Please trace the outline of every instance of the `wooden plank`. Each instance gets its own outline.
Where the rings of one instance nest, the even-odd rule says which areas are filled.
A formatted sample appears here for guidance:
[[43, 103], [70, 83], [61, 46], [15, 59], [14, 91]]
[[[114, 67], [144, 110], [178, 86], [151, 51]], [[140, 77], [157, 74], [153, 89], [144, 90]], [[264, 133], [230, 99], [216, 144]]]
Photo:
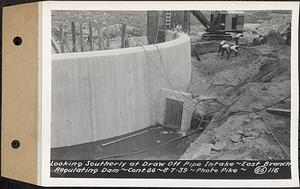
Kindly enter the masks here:
[[271, 107], [272, 108], [267, 108], [267, 112], [272, 113], [274, 113], [284, 115], [290, 115], [291, 112], [290, 109], [275, 108]]
[[118, 142], [131, 138], [145, 133], [149, 131], [147, 130], [143, 131], [142, 131], [131, 135], [120, 138], [103, 144], [100, 146], [104, 147]]

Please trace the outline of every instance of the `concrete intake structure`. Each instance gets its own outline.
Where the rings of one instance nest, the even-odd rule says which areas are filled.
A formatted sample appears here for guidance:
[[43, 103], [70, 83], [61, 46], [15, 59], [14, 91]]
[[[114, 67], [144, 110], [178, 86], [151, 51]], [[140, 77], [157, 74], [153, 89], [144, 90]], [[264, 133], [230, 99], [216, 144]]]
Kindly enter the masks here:
[[180, 33], [175, 35], [176, 39], [155, 45], [112, 50], [57, 54], [52, 54], [52, 86], [51, 147], [62, 147], [91, 142], [121, 135], [141, 129], [152, 125], [158, 122], [161, 117], [160, 93], [161, 89], [166, 89], [182, 91], [186, 91], [190, 82], [191, 74], [191, 62], [190, 39], [186, 34]]

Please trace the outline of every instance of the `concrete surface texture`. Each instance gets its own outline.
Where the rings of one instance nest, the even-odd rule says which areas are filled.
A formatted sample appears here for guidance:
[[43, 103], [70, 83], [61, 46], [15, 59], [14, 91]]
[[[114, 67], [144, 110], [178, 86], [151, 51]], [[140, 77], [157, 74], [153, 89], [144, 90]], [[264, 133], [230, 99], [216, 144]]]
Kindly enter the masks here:
[[158, 122], [160, 111], [160, 88], [182, 91], [186, 91], [190, 82], [191, 72], [190, 38], [184, 34], [178, 34], [174, 40], [159, 44], [146, 46], [112, 50], [61, 54], [54, 54], [52, 57], [52, 96], [51, 147], [62, 147], [91, 142], [124, 134], [150, 126]]

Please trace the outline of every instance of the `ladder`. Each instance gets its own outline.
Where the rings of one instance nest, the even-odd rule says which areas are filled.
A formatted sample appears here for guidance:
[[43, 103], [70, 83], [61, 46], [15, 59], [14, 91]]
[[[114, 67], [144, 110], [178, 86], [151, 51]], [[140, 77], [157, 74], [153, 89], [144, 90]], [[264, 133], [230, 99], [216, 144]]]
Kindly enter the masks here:
[[165, 25], [166, 29], [171, 29], [171, 11], [166, 11], [165, 18]]

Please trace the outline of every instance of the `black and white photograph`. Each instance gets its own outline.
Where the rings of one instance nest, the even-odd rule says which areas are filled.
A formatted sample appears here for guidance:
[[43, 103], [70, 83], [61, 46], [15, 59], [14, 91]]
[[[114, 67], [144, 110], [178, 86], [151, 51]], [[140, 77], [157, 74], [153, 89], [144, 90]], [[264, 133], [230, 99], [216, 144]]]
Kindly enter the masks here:
[[257, 179], [284, 179], [295, 178], [292, 172], [293, 150], [292, 138], [296, 136], [292, 131], [295, 106], [292, 91], [296, 81], [292, 78], [295, 67], [295, 36], [295, 18], [293, 9], [274, 8], [266, 7], [262, 9], [240, 7], [223, 9], [221, 5], [208, 9], [199, 7], [183, 9], [165, 8], [119, 9], [97, 8], [96, 2], [93, 8], [68, 7], [56, 8], [51, 6], [51, 27], [46, 26], [51, 37], [51, 73], [51, 84], [50, 137], [50, 178], [117, 178], [192, 179], [199, 179]]
[[175, 160], [179, 159], [196, 160], [290, 160], [290, 78], [291, 11], [270, 10], [262, 11], [240, 11], [236, 10], [222, 11], [217, 10], [205, 11], [198, 10], [186, 11], [87, 11], [60, 10], [52, 12], [52, 92], [51, 159], [84, 160], [117, 159], [126, 160]]

